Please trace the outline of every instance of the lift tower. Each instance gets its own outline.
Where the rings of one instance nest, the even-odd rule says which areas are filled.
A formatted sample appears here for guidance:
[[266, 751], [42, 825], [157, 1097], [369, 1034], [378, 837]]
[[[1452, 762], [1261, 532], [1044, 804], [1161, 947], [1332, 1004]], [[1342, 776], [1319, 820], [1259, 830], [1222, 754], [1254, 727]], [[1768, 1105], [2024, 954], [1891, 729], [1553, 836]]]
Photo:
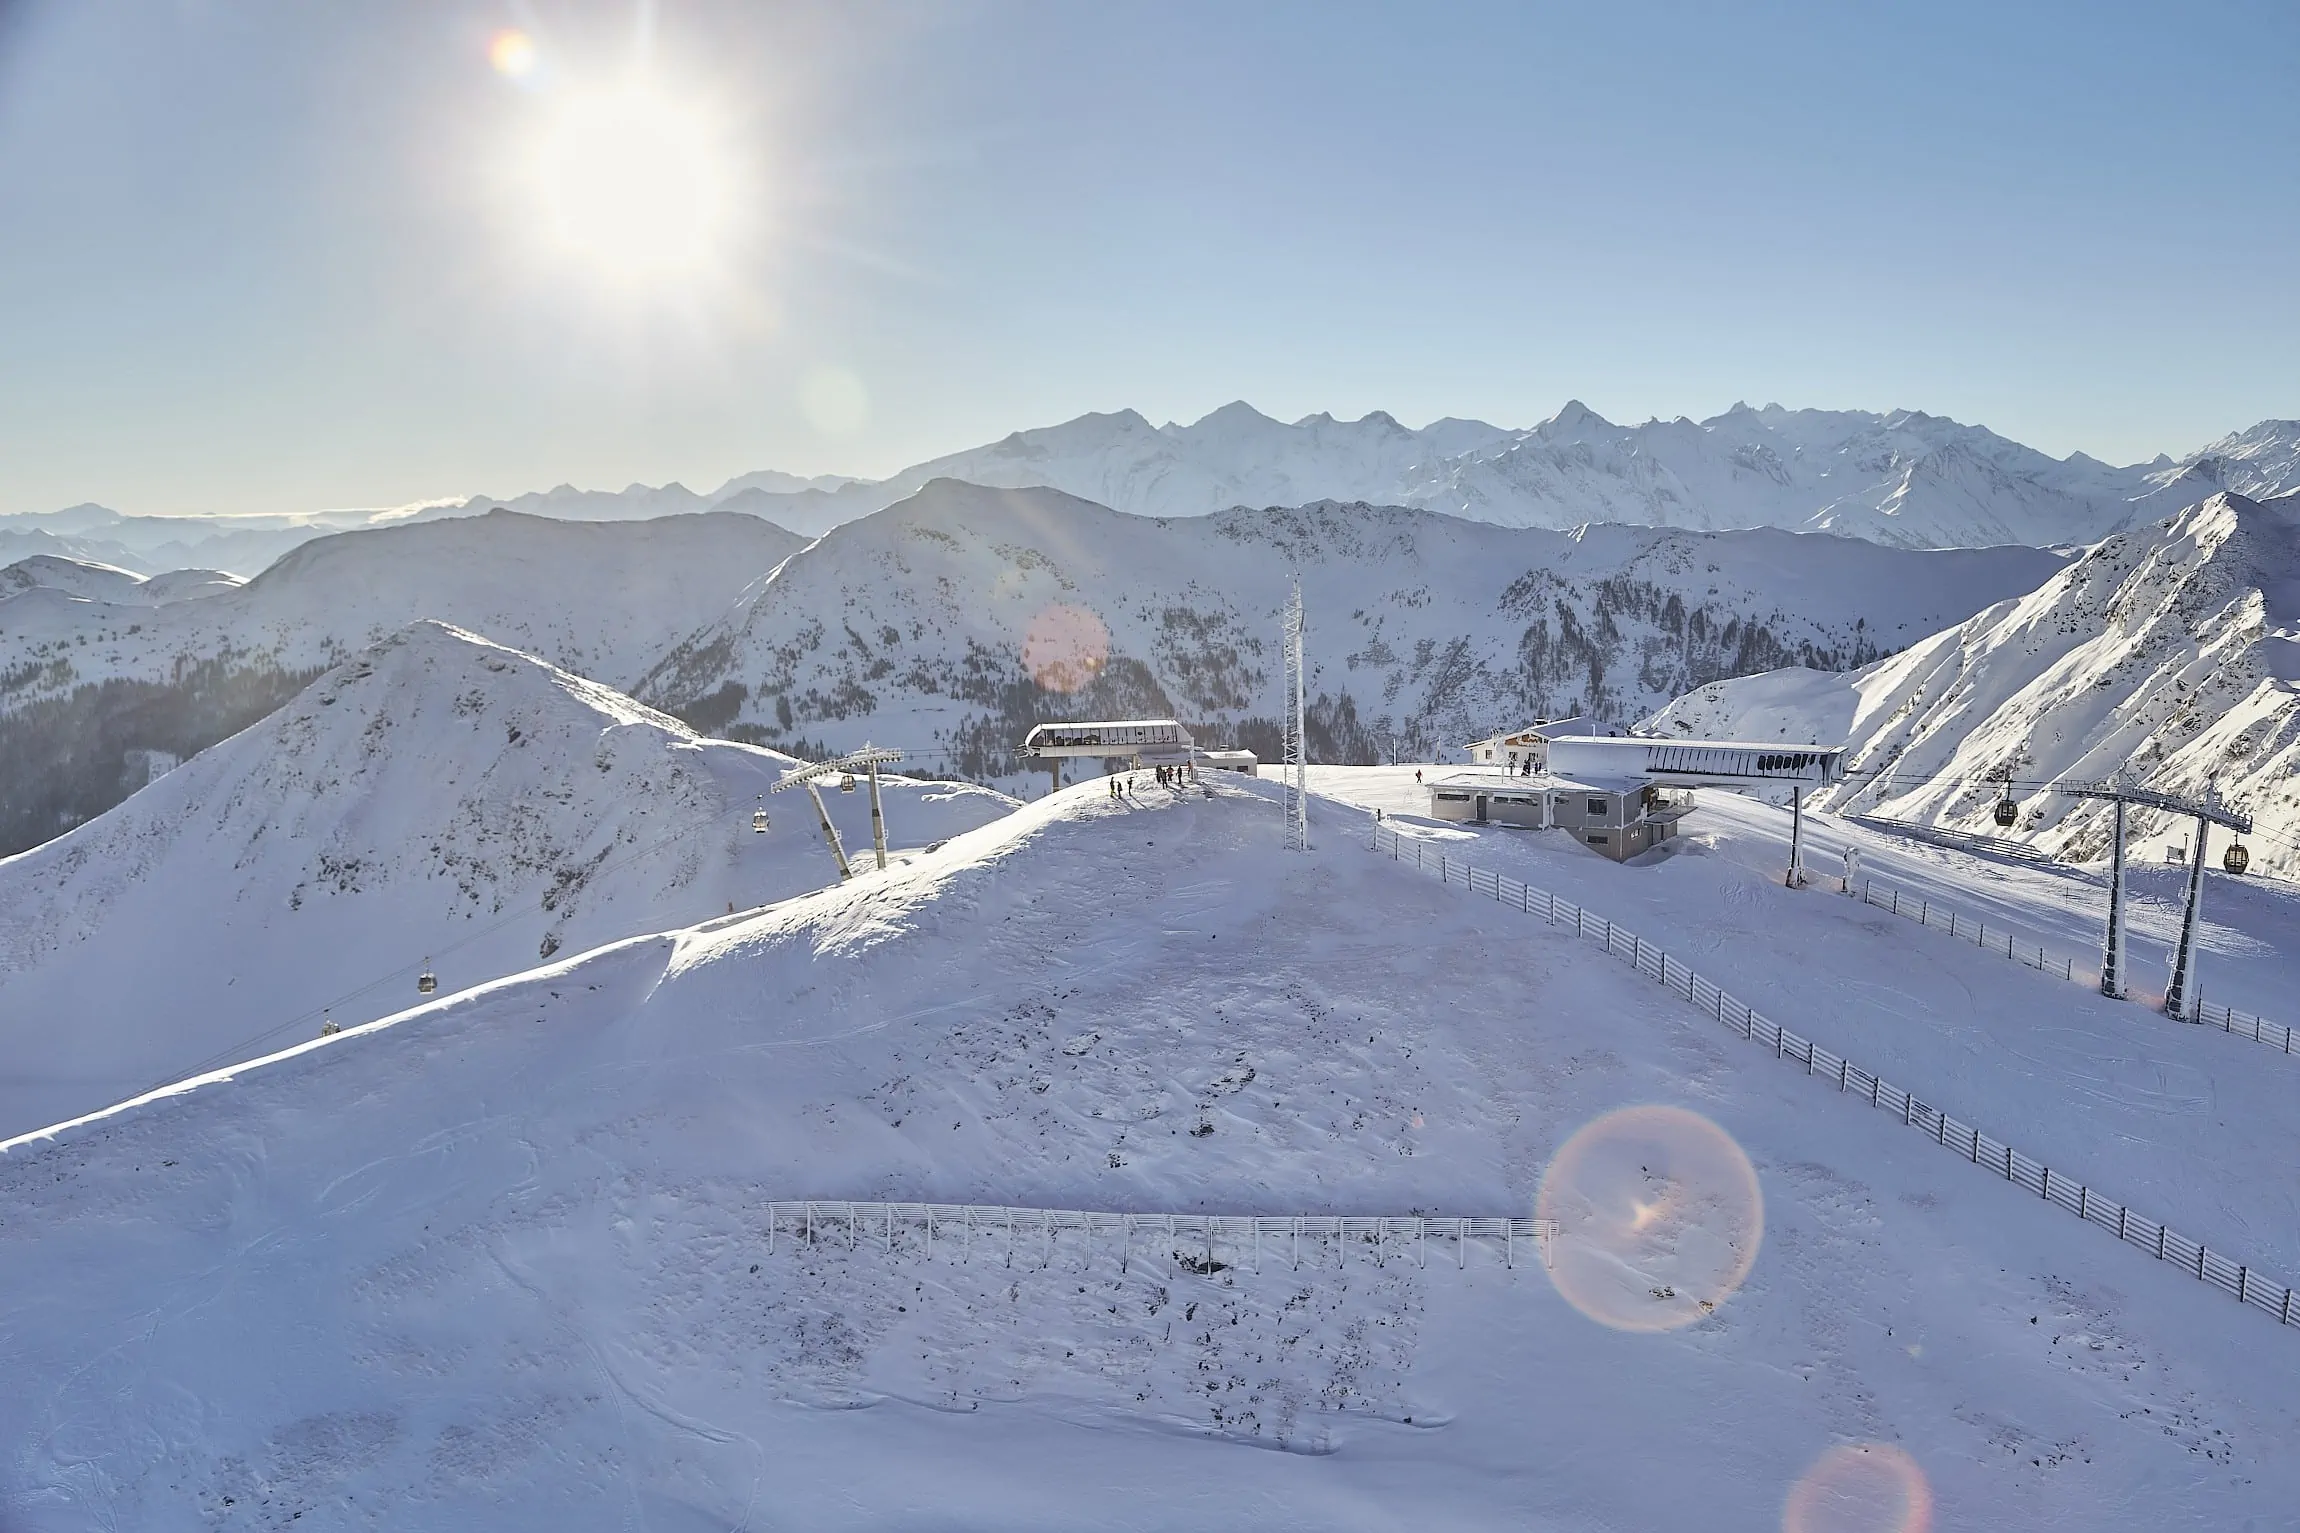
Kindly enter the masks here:
[[852, 877], [852, 869], [840, 839], [815, 784], [816, 779], [835, 774], [842, 776], [842, 786], [851, 790], [853, 774], [859, 771], [867, 774], [876, 867], [883, 869], [887, 866], [887, 848], [878, 769], [881, 764], [901, 760], [901, 751], [867, 746], [828, 762], [804, 765], [786, 774], [768, 790], [773, 793], [804, 785], [812, 798], [825, 839], [844, 880]]
[[1303, 852], [1310, 850], [1307, 822], [1306, 783], [1306, 686], [1304, 667], [1305, 616], [1299, 579], [1295, 580], [1283, 622], [1287, 693], [1284, 703], [1284, 752], [1282, 770], [1285, 787], [1285, 849]]
[[2208, 827], [2217, 824], [2246, 835], [2254, 828], [2251, 816], [2225, 806], [2213, 786], [2199, 799], [2155, 791], [2114, 778], [2098, 783], [2067, 785], [2063, 790], [2078, 798], [2109, 801], [2113, 815], [2108, 919], [2100, 986], [2103, 995], [2123, 999], [2128, 991], [2125, 935], [2126, 903], [2124, 882], [2126, 811], [2130, 804], [2197, 819], [2182, 922], [2173, 955], [2164, 1005], [2165, 1012], [2177, 1020], [2196, 1020], [2199, 1000], [2196, 988], [2196, 932], [2199, 918]]

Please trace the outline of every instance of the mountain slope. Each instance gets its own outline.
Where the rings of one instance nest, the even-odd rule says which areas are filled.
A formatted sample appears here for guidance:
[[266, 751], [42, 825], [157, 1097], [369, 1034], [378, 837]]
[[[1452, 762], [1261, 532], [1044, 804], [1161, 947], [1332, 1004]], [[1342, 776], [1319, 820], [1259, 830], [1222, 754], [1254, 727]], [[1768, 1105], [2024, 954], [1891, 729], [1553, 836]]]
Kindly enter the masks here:
[[[1150, 790], [1128, 805], [1087, 786], [954, 842], [940, 858], [733, 923], [627, 942], [0, 1152], [0, 1316], [12, 1386], [0, 1395], [10, 1517], [38, 1530], [362, 1525], [451, 1529], [892, 1527], [1775, 1528], [1791, 1488], [1833, 1447], [1906, 1454], [1946, 1527], [2271, 1526], [2299, 1494], [2288, 1331], [1747, 1046], [1593, 948], [1365, 853], [1320, 805], [1312, 855], [1282, 855], [1275, 806], [1243, 783], [1208, 798]], [[2203, 1037], [1814, 892], [1799, 894], [1714, 856], [1623, 870], [1541, 837], [1493, 838], [1652, 890], [1731, 956], [1771, 957], [1759, 1004], [1806, 1025], [1846, 1016], [1906, 1057], [1906, 1078], [2021, 1102], [2023, 1142], [2078, 1159], [2142, 1207], [2211, 1212], [2206, 1239], [2253, 1212], [2239, 1249], [2284, 1271], [2298, 1251], [2287, 1190], [2227, 1171], [2290, 1140], [2300, 1101], [2237, 1040]], [[1139, 1228], [1128, 1246], [945, 1222], [932, 1251], [826, 1215], [813, 1242], [764, 1228], [770, 1198], [878, 1197], [1136, 1210], [1523, 1214], [1569, 1136], [1617, 1107], [1678, 1106], [1711, 1118], [1760, 1178], [1761, 1224], [1683, 1200], [1682, 1161], [1627, 1184], [1690, 1245], [1741, 1243], [1755, 1263], [1709, 1317], [1680, 1332], [1613, 1330], [1567, 1305], [1537, 1261], [1389, 1243], [1202, 1254]]]
[[[2259, 870], [2300, 873], [2300, 494], [2260, 503], [2223, 491], [2159, 526], [2108, 538], [2027, 596], [2000, 604], [1897, 655], [1843, 677], [1792, 673], [1716, 683], [1677, 701], [1650, 722], [1659, 731], [1851, 742], [1854, 770], [1883, 776], [1831, 790], [1828, 804], [1995, 834], [1989, 776], [2009, 769], [2024, 785], [2098, 779], [2123, 769], [2164, 790], [2194, 795], [2213, 787], [2255, 816], [2263, 832], [2250, 849]], [[2025, 787], [2016, 836], [2079, 861], [2105, 857], [2111, 831], [2107, 807]], [[2193, 824], [2135, 810], [2130, 843], [2145, 858], [2190, 839]], [[2227, 833], [2214, 832], [2215, 856]]]
[[122, 763], [151, 750], [183, 758], [253, 722], [324, 670], [418, 618], [435, 618], [482, 633], [609, 685], [628, 687], [679, 638], [730, 605], [745, 587], [802, 545], [802, 539], [757, 518], [735, 515], [680, 517], [640, 523], [583, 524], [500, 512], [323, 537], [304, 544], [246, 585], [153, 608], [30, 591], [0, 607], [0, 852], [23, 849], [107, 809], [144, 780]]
[[[0, 866], [0, 1136], [92, 1110], [220, 1054], [245, 1059], [274, 1023], [292, 1030], [262, 1038], [271, 1049], [317, 1031], [321, 1006], [347, 1026], [405, 1007], [428, 954], [447, 987], [461, 989], [534, 964], [539, 951], [573, 950], [786, 897], [837, 878], [803, 797], [777, 798], [772, 832], [754, 836], [749, 815], [791, 759], [751, 747], [706, 739], [608, 689], [443, 624], [422, 621], [321, 677], [280, 712], [178, 768], [89, 824]], [[894, 779], [885, 788], [894, 844], [919, 847], [998, 817], [1009, 802], [981, 790]], [[865, 796], [829, 794], [850, 850], [870, 848]]]
[[1433, 759], [1440, 748], [1524, 719], [1586, 711], [1627, 718], [1707, 679], [1787, 663], [1843, 664], [1896, 647], [2040, 579], [2062, 561], [2032, 548], [1918, 554], [1850, 539], [1767, 532], [1700, 534], [1607, 526], [1572, 533], [1502, 528], [1422, 511], [1328, 504], [1174, 520], [1128, 516], [1049, 490], [994, 490], [940, 480], [893, 509], [838, 528], [788, 561], [725, 616], [689, 638], [642, 682], [638, 694], [705, 729], [809, 751], [815, 741], [897, 740], [951, 774], [1016, 782], [1011, 745], [1044, 719], [1172, 714], [1268, 752], [1278, 710], [1277, 614], [1298, 571], [1311, 615], [1312, 753], [1320, 760]]

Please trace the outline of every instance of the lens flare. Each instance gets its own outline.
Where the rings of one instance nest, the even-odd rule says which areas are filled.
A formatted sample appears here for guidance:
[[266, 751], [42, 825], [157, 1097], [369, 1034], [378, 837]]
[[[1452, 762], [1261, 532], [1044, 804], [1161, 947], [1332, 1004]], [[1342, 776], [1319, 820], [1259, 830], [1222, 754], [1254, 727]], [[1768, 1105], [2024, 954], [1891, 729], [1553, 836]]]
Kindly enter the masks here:
[[1783, 1533], [1926, 1533], [1931, 1526], [1932, 1496], [1925, 1475], [1910, 1455], [1894, 1445], [1875, 1443], [1842, 1444], [1826, 1452], [1792, 1488], [1784, 1508]]
[[1023, 665], [1036, 683], [1049, 691], [1069, 693], [1083, 689], [1100, 674], [1108, 659], [1109, 637], [1105, 626], [1091, 611], [1065, 604], [1055, 604], [1041, 611], [1029, 624], [1023, 648]]
[[1664, 1331], [1698, 1323], [1739, 1288], [1754, 1263], [1763, 1234], [1763, 1199], [1752, 1163], [1730, 1136], [1706, 1118], [1682, 1108], [1649, 1105], [1617, 1109], [1582, 1127], [1556, 1154], [1544, 1175], [1538, 1197], [1537, 1215], [1560, 1222], [1552, 1279], [1567, 1302], [1598, 1323], [1628, 1331]]
[[536, 50], [533, 40], [524, 32], [514, 28], [497, 31], [488, 44], [488, 58], [493, 68], [499, 73], [513, 80], [523, 79], [531, 73], [536, 63]]

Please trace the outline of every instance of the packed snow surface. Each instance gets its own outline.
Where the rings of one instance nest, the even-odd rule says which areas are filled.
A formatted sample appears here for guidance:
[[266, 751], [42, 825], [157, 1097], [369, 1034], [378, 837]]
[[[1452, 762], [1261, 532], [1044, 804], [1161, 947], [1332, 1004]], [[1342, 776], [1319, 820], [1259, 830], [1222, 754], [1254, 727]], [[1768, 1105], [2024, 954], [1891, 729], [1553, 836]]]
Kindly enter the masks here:
[[[2300, 871], [2300, 494], [2259, 502], [2224, 492], [2156, 526], [2107, 538], [2031, 593], [1999, 604], [1902, 652], [1842, 676], [1795, 669], [1710, 683], [1646, 721], [1656, 733], [1851, 745], [1846, 782], [1819, 797], [1828, 806], [2013, 837], [2072, 860], [2105, 859], [2113, 830], [2108, 805], [2071, 798], [2058, 785], [2126, 774], [2150, 788], [2197, 797], [2215, 791], [2254, 817], [2258, 834], [2247, 844], [2255, 870], [2289, 876]], [[2195, 821], [2134, 809], [2127, 834], [2131, 854], [2156, 862], [2170, 849], [2194, 844]], [[2020, 817], [2008, 832], [1995, 825], [1996, 777], [2011, 774]], [[2215, 829], [2207, 851], [2217, 861], [2231, 833]]]
[[[203, 753], [91, 822], [0, 867], [0, 1137], [89, 1111], [193, 1070], [243, 1060], [317, 1034], [326, 1020], [348, 1027], [406, 1007], [428, 960], [443, 986], [457, 990], [527, 968], [543, 957], [780, 900], [838, 877], [803, 792], [773, 798], [770, 833], [754, 834], [751, 814], [793, 759], [767, 750], [707, 738], [606, 688], [444, 624], [422, 621], [327, 673], [272, 717]], [[981, 788], [882, 778], [891, 843], [909, 852], [998, 818], [1013, 802]], [[872, 857], [866, 793], [841, 793], [834, 779], [826, 795], [851, 855]]]
[[[1286, 856], [1265, 784], [1176, 793], [1143, 783], [1126, 799], [1088, 782], [953, 841], [938, 854], [752, 915], [600, 949], [0, 1150], [0, 1324], [12, 1387], [0, 1395], [0, 1505], [11, 1529], [278, 1527], [760, 1527], [1774, 1528], [1799, 1477], [1847, 1443], [1907, 1453], [1947, 1527], [2276, 1527], [2300, 1497], [2293, 1331], [2049, 1208], [1733, 1038], [1615, 960], [1366, 851], [1360, 812], [1319, 801], [1311, 856]], [[1612, 910], [1769, 1012], [2208, 1239], [2289, 1276], [2300, 1268], [2293, 1189], [2252, 1169], [2279, 1162], [2300, 1119], [2294, 1064], [2043, 977], [1821, 889], [1787, 891], [1719, 832], [1641, 867], [1603, 863], [1557, 835], [1421, 829], [1454, 849]], [[766, 1242], [768, 1198], [872, 1197], [1138, 1210], [1524, 1213], [1556, 1148], [1600, 1115], [1630, 1104], [1673, 1104], [1716, 1123], [1752, 1161], [1764, 1195], [1761, 1244], [1743, 1287], [1692, 1328], [1643, 1335], [1599, 1325], [1562, 1301], [1538, 1266], [1355, 1252], [1345, 1264], [1237, 1263], [1200, 1275], [1167, 1251], [962, 1252]], [[1320, 775], [1327, 787], [1412, 806], [1404, 771]]]

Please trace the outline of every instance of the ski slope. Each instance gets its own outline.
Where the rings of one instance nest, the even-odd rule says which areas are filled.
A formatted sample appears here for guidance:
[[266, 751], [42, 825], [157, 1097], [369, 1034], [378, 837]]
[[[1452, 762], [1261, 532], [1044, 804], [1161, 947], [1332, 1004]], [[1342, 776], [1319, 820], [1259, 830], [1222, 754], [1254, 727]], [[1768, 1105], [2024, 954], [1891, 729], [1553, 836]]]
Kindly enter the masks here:
[[[426, 963], [454, 989], [519, 971], [550, 955], [786, 898], [838, 878], [804, 794], [774, 798], [772, 832], [754, 835], [750, 815], [794, 759], [754, 747], [707, 739], [607, 688], [443, 623], [419, 622], [322, 676], [273, 716], [197, 756], [72, 833], [0, 864], [0, 1136], [50, 1124], [206, 1066], [235, 1063], [317, 1033], [327, 1019], [346, 1027], [404, 1008]], [[1014, 802], [984, 789], [888, 777], [883, 787], [894, 845], [913, 850], [1001, 816]], [[871, 854], [867, 794], [836, 791], [827, 795], [850, 853]]]
[[[753, 914], [608, 946], [0, 1150], [0, 1331], [13, 1388], [0, 1397], [0, 1517], [10, 1527], [748, 1527], [1777, 1528], [1791, 1490], [1833, 1447], [1892, 1444], [1924, 1474], [1940, 1527], [2273, 1527], [2300, 1495], [2293, 1334], [1989, 1178], [1709, 1026], [1622, 966], [1362, 850], [1358, 810], [1319, 800], [1311, 856], [1283, 856], [1270, 785], [1221, 781], [1210, 796], [1081, 784], [952, 841], [933, 856]], [[2300, 1268], [2290, 1191], [2219, 1164], [2233, 1150], [2280, 1156], [2300, 1118], [2300, 1080], [2237, 1044], [2119, 1008], [1834, 896], [1778, 889], [1726, 845], [1624, 869], [1549, 837], [1460, 834], [1668, 940], [1795, 1026], [1870, 1055], [1986, 1123], [2011, 1113], [2062, 1162], [2291, 1273]], [[1154, 1251], [1130, 1267], [767, 1243], [767, 1201], [817, 1196], [1217, 1212], [1524, 1212], [1561, 1143], [1618, 1107], [1688, 1108], [1731, 1136], [1763, 1187], [1762, 1235], [1744, 1285], [1691, 1328], [1636, 1334], [1588, 1319], [1535, 1268], [1412, 1262], [1191, 1273]], [[1324, 779], [1361, 797], [1410, 791], [1410, 772]]]

